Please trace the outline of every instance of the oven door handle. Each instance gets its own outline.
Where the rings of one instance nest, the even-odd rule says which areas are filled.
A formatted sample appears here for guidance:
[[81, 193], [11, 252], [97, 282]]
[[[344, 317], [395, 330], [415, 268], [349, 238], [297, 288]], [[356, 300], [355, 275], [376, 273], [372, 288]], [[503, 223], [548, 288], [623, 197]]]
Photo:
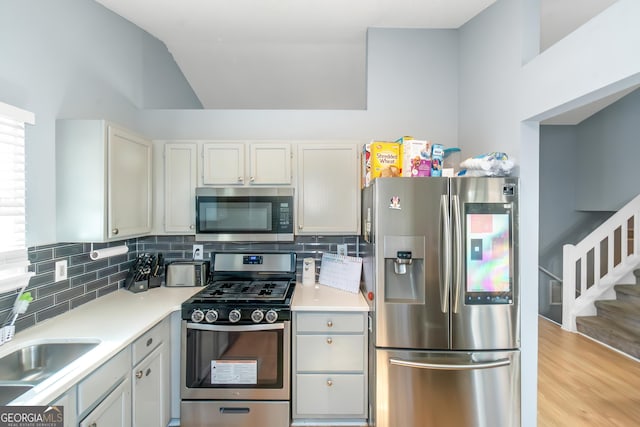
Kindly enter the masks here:
[[263, 324], [247, 325], [213, 325], [203, 324], [187, 323], [187, 329], [191, 329], [209, 331], [239, 332], [246, 331], [278, 330], [284, 329], [285, 327], [284, 323]]

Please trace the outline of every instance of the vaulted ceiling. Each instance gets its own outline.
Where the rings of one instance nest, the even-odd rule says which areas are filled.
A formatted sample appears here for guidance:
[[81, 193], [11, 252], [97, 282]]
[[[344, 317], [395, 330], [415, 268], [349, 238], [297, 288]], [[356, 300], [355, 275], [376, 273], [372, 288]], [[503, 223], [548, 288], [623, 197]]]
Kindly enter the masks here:
[[[153, 35], [165, 44], [204, 107], [208, 109], [366, 109], [366, 28], [424, 28], [457, 29], [497, 0], [180, 0], [95, 0], [99, 3]], [[541, 46], [543, 50], [616, 1], [612, 0], [541, 0]], [[584, 112], [571, 117], [572, 121], [579, 120], [589, 113]]]

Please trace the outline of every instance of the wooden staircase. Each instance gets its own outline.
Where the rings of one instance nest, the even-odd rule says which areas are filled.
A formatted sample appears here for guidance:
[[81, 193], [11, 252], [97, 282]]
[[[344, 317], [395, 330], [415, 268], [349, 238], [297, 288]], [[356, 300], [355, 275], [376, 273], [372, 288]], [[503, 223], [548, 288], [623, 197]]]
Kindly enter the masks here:
[[576, 326], [578, 331], [592, 338], [635, 358], [640, 360], [640, 270], [635, 270], [636, 285], [615, 285], [616, 300], [603, 300], [594, 302], [598, 313], [594, 316], [576, 316]]

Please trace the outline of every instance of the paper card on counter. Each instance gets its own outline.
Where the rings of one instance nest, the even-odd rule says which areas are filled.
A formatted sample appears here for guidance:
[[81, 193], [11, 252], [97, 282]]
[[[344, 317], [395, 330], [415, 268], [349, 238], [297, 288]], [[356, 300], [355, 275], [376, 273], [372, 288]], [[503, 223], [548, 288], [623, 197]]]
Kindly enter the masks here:
[[211, 384], [257, 384], [257, 360], [211, 360]]
[[360, 281], [362, 266], [362, 258], [340, 255], [329, 253], [324, 253], [322, 257], [320, 272], [319, 283], [325, 285], [347, 291], [353, 293], [359, 293]]

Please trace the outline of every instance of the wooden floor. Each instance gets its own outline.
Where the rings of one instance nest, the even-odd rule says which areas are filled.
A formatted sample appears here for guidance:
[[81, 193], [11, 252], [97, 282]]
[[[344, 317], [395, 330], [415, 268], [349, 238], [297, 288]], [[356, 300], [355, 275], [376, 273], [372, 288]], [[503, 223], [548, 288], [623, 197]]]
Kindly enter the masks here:
[[590, 426], [605, 427], [611, 426], [618, 427], [640, 426], [640, 363], [622, 355], [579, 334], [566, 332], [554, 323], [540, 317], [539, 324], [538, 395], [538, 427]]

